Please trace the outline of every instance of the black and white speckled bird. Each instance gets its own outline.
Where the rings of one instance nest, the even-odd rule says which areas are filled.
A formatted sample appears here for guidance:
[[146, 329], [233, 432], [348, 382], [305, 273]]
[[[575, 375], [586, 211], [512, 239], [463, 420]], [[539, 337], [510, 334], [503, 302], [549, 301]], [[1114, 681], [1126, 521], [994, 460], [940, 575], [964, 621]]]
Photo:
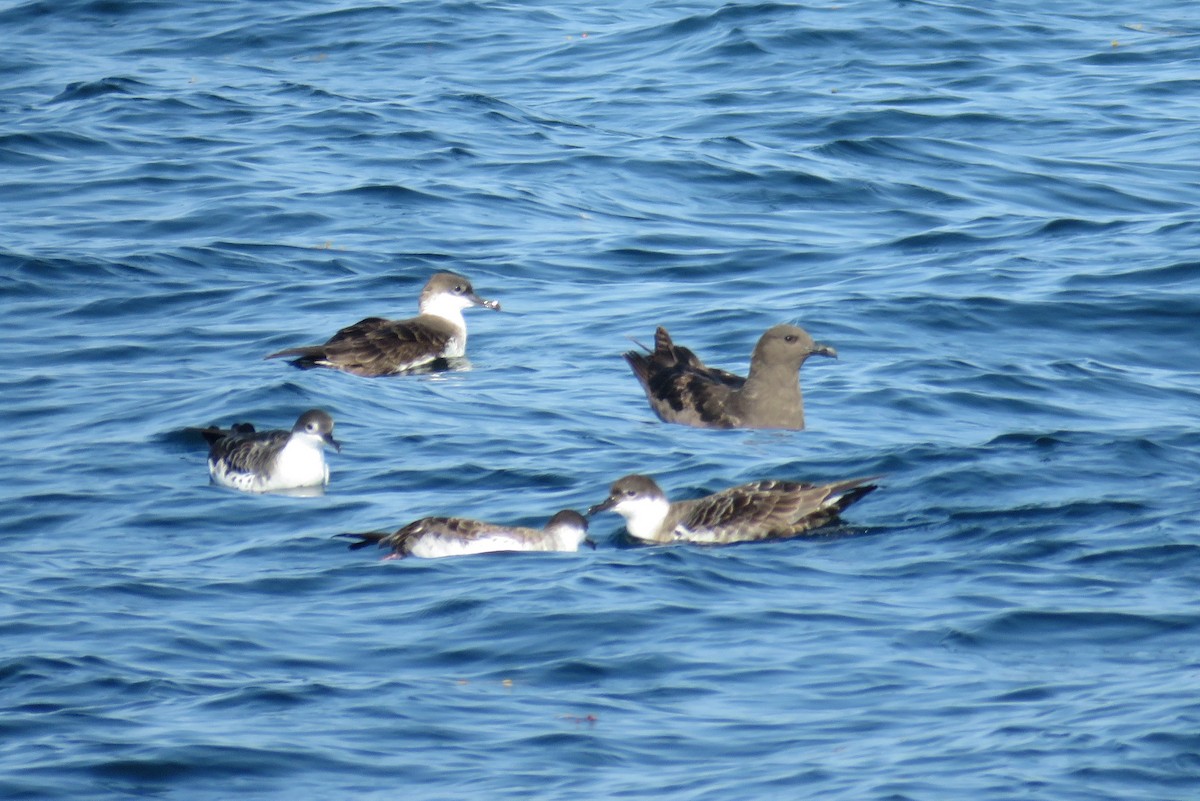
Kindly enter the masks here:
[[322, 345], [297, 347], [270, 354], [265, 359], [288, 357], [293, 365], [303, 368], [325, 367], [363, 376], [373, 377], [445, 368], [446, 360], [464, 357], [466, 351], [467, 331], [462, 311], [472, 305], [500, 311], [500, 302], [479, 298], [468, 279], [454, 273], [438, 273], [431, 277], [420, 294], [418, 316], [402, 320], [369, 317], [340, 330]]
[[626, 518], [626, 529], [635, 540], [661, 544], [680, 542], [719, 544], [796, 537], [834, 521], [843, 510], [877, 488], [872, 482], [878, 477], [856, 478], [824, 484], [771, 480], [758, 481], [733, 487], [699, 499], [671, 502], [653, 479], [643, 475], [628, 475], [614, 482], [608, 499], [588, 509], [588, 515], [611, 510]]
[[706, 366], [691, 350], [674, 344], [664, 327], [656, 328], [655, 349], [646, 353], [631, 351], [623, 354], [643, 388], [653, 411], [664, 422], [707, 428], [748, 428], [803, 429], [805, 425], [803, 401], [799, 380], [799, 370], [810, 355], [819, 355], [836, 358], [838, 353], [832, 347], [814, 341], [806, 331], [793, 325], [781, 324], [768, 329], [759, 340], [753, 352], [747, 377]]
[[210, 444], [209, 472], [216, 483], [246, 492], [256, 493], [324, 486], [329, 483], [329, 469], [324, 457], [325, 447], [333, 447], [340, 452], [340, 443], [333, 438], [334, 422], [327, 412], [314, 409], [302, 414], [290, 431], [280, 430], [256, 432], [252, 425], [245, 423], [234, 424], [229, 430], [217, 428], [202, 429], [201, 433]]
[[572, 510], [561, 510], [541, 529], [495, 524], [471, 519], [447, 517], [428, 517], [417, 520], [392, 533], [381, 532], [342, 534], [336, 536], [359, 538], [349, 546], [352, 551], [373, 544], [391, 549], [388, 559], [409, 557], [432, 558], [510, 551], [553, 551], [576, 552], [583, 543], [595, 548], [594, 543], [587, 536], [588, 524], [583, 516]]

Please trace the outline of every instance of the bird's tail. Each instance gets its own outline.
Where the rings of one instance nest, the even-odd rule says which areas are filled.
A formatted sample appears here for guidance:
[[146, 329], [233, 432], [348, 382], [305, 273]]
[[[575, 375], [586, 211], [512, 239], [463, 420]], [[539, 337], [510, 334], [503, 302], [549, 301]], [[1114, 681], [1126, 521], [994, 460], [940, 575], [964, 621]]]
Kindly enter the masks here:
[[845, 480], [829, 485], [830, 493], [822, 508], [832, 511], [835, 517], [853, 504], [878, 488], [878, 484], [870, 483], [884, 477], [880, 475]]
[[335, 535], [335, 537], [350, 538], [358, 538], [358, 541], [349, 544], [349, 550], [356, 550], [373, 545], [382, 545], [383, 540], [390, 536], [387, 532], [367, 532], [365, 533], [344, 533]]
[[267, 355], [263, 359], [284, 358], [289, 358], [292, 365], [302, 368], [308, 368], [316, 366], [327, 357], [324, 346], [302, 346], [304, 347], [289, 348]]
[[644, 385], [648, 379], [649, 371], [649, 361], [646, 355], [636, 351], [629, 351], [623, 354], [632, 371], [635, 375]]

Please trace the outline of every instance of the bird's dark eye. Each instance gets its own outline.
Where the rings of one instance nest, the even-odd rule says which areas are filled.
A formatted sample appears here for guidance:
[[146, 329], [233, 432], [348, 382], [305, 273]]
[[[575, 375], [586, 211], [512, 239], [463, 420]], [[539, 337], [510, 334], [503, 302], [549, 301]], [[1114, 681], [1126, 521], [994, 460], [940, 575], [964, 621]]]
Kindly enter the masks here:
[[790, 343], [796, 341], [796, 336], [794, 335], [787, 335], [784, 337], [785, 341]]
[[462, 294], [465, 290], [464, 286], [460, 285], [456, 285], [453, 289], [454, 294]]

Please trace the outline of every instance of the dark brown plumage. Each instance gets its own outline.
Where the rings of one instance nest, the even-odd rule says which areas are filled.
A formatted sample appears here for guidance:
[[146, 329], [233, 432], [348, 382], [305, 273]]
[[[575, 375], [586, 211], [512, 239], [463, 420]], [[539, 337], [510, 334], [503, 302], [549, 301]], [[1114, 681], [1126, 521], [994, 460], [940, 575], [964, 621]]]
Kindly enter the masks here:
[[832, 347], [816, 342], [801, 328], [785, 324], [772, 327], [759, 339], [751, 358], [749, 374], [745, 377], [707, 366], [688, 348], [674, 344], [666, 329], [657, 327], [654, 350], [644, 353], [629, 351], [624, 356], [641, 385], [654, 412], [664, 422], [707, 428], [762, 428], [803, 429], [805, 425], [799, 370], [810, 355], [820, 355], [836, 358], [837, 353]]
[[437, 369], [439, 361], [445, 362], [446, 357], [439, 355], [446, 352], [456, 333], [453, 325], [437, 317], [420, 317], [397, 321], [374, 317], [368, 318], [340, 330], [323, 345], [292, 348], [272, 354], [266, 358], [293, 357], [291, 364], [301, 368], [328, 367], [357, 375], [371, 377], [416, 371], [421, 368]]

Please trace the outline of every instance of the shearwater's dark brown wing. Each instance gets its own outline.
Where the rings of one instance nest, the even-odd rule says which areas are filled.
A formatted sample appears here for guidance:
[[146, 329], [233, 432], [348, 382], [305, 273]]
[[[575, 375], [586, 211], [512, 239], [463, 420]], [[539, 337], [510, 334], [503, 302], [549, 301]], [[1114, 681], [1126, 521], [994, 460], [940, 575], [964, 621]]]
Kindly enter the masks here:
[[680, 540], [717, 544], [798, 536], [834, 521], [843, 510], [878, 487], [870, 482], [878, 477], [865, 477], [823, 484], [767, 480], [738, 486], [700, 499], [672, 504], [675, 515], [675, 536]]
[[286, 349], [265, 358], [294, 357], [291, 363], [301, 368], [326, 367], [365, 376], [379, 376], [406, 372], [427, 366], [443, 357], [457, 330], [449, 323], [437, 317], [427, 315], [409, 319], [396, 321], [375, 317], [367, 318], [340, 330], [323, 345]]

